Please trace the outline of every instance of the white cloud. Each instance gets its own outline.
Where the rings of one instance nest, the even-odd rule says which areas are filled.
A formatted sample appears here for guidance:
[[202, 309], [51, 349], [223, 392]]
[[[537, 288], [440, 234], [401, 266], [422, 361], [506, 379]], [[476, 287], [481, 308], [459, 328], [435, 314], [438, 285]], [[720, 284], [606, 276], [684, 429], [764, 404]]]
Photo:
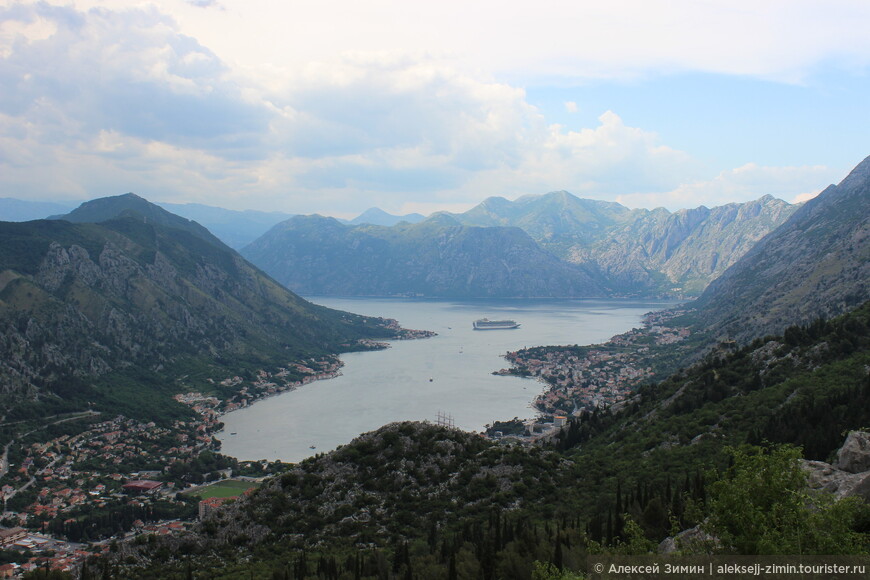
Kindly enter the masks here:
[[[460, 59], [468, 71], [483, 70], [521, 79], [537, 78], [618, 77], [643, 75], [651, 71], [695, 71], [756, 76], [776, 80], [801, 81], [817, 64], [834, 60], [846, 66], [866, 66], [870, 60], [870, 3], [853, 0], [768, 0], [762, 3], [755, 0], [676, 0], [666, 3], [643, 0], [614, 0], [606, 3], [541, 0], [532, 7], [522, 2], [447, 0], [425, 3], [402, 0], [322, 0], [318, 2], [274, 2], [270, 0], [221, 0], [221, 10], [204, 10], [195, 4], [211, 4], [210, 0], [152, 0], [161, 10], [176, 17], [184, 32], [198, 38], [228, 62], [296, 68], [314, 60], [330, 62], [349, 52], [378, 52], [396, 55], [421, 54]], [[127, 7], [130, 0], [75, 0], [76, 5]]]
[[870, 3], [859, 0], [765, 0], [675, 0], [665, 3], [642, 0], [614, 0], [605, 3], [540, 0], [532, 8], [525, 3], [494, 0], [446, 0], [424, 3], [401, 0], [323, 0], [316, 2], [276, 2], [269, 0], [160, 0], [46, 0], [54, 4], [123, 11], [133, 6], [154, 6], [173, 17], [181, 31], [208, 46], [226, 62], [248, 68], [297, 69], [313, 61], [332, 62], [351, 52], [452, 57], [468, 71], [486, 71], [520, 82], [543, 77], [566, 83], [578, 78], [611, 78], [688, 71], [746, 75], [799, 83], [821, 63], [836, 62], [845, 67], [866, 67], [870, 61]]
[[[0, 14], [11, 37], [4, 47], [7, 54], [0, 63], [0, 76], [4, 89], [0, 97], [0, 111], [49, 128], [53, 124], [54, 137], [72, 143], [105, 130], [111, 130], [146, 139], [162, 140], [179, 145], [222, 148], [229, 157], [247, 136], [266, 130], [268, 118], [263, 105], [246, 101], [223, 63], [197, 41], [178, 32], [172, 20], [152, 9], [115, 11], [96, 9], [83, 13], [71, 8], [39, 4], [30, 6], [17, 6]], [[51, 30], [36, 36], [29, 36], [34, 23], [40, 23], [40, 30]]]
[[789, 202], [795, 204], [799, 203], [803, 203], [810, 200], [814, 198], [820, 194], [822, 190], [817, 190], [817, 191], [805, 193], [801, 193], [796, 196]]
[[[646, 3], [616, 2], [628, 11], [618, 14], [604, 8], [572, 8], [546, 32], [555, 43], [535, 42], [541, 32], [535, 14], [516, 14], [483, 1], [465, 7], [455, 29], [436, 25], [459, 14], [458, 3], [425, 5], [423, 14], [388, 0], [365, 5], [335, 1], [271, 4], [268, 11], [261, 2], [168, 0], [133, 4], [126, 0], [65, 3], [16, 3], [0, 11], [0, 160], [2, 195], [79, 198], [133, 191], [160, 201], [195, 201], [240, 208], [263, 207], [299, 212], [361, 211], [376, 204], [394, 213], [465, 207], [490, 195], [516, 196], [559, 189], [601, 199], [620, 197], [627, 205], [714, 205], [769, 194], [792, 197], [815, 188], [819, 179], [833, 180], [826, 168], [776, 168], [748, 165], [709, 179], [711, 171], [690, 154], [665, 144], [657, 134], [625, 123], [616, 112], [606, 111], [591, 128], [550, 125], [521, 89], [478, 69], [496, 70], [511, 57], [530, 69], [546, 60], [544, 72], [625, 74], [658, 62], [668, 68], [729, 69], [728, 59], [694, 62], [680, 50], [688, 38], [706, 42], [704, 33], [669, 29], [668, 13], [651, 15]], [[765, 8], [747, 8], [738, 2], [704, 16], [686, 4], [688, 23], [723, 19], [727, 31], [738, 14], [768, 18], [774, 13]], [[816, 57], [776, 68], [759, 55], [756, 74], [791, 75]], [[515, 27], [513, 17], [530, 18], [523, 42], [501, 36]], [[637, 45], [623, 46], [610, 42], [630, 32], [639, 34]], [[485, 44], [482, 60], [455, 58]], [[861, 60], [863, 37], [849, 54]], [[664, 34], [664, 38], [640, 48], [641, 40]], [[599, 26], [613, 27], [606, 43]], [[563, 104], [568, 113], [578, 112], [574, 101]], [[485, 20], [486, 24], [474, 37], [472, 26]], [[847, 7], [851, 15], [860, 17], [861, 7]], [[264, 45], [274, 58], [258, 51]]]

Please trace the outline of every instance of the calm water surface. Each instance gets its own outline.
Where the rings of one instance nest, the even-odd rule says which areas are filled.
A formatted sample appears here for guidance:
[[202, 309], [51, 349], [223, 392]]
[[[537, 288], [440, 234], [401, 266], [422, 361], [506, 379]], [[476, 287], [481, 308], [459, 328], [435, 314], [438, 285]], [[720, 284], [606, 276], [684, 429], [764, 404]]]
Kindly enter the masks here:
[[[223, 442], [222, 452], [242, 460], [263, 459], [295, 462], [322, 451], [328, 451], [386, 423], [403, 420], [436, 420], [439, 412], [451, 415], [457, 427], [476, 432], [494, 421], [535, 416], [530, 404], [544, 386], [535, 380], [491, 375], [507, 365], [503, 353], [528, 346], [599, 343], [639, 325], [643, 314], [672, 305], [667, 302], [634, 302], [614, 300], [435, 300], [315, 297], [308, 300], [333, 308], [361, 314], [395, 318], [406, 328], [435, 330], [439, 335], [429, 339], [393, 342], [388, 350], [342, 355], [342, 377], [318, 382], [275, 396], [224, 416], [225, 431], [217, 436]], [[471, 322], [482, 317], [517, 320], [522, 327], [514, 330], [473, 331]]]

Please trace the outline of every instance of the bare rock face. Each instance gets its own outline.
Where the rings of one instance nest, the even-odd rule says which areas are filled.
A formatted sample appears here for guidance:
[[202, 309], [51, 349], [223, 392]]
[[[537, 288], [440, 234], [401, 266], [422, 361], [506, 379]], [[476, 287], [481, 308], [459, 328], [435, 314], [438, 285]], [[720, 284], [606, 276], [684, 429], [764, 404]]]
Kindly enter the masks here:
[[870, 471], [870, 433], [858, 431], [854, 431], [849, 433], [845, 442], [838, 452], [835, 467], [840, 470], [855, 474]]
[[808, 483], [811, 489], [820, 490], [834, 494], [839, 499], [859, 495], [865, 499], [870, 500], [870, 495], [866, 495], [870, 488], [870, 472], [855, 474], [840, 470], [827, 463], [818, 461], [804, 461], [803, 466], [809, 473]]
[[808, 473], [808, 482], [811, 489], [821, 490], [832, 493], [839, 499], [846, 497], [860, 497], [866, 501], [870, 501], [870, 433], [858, 431], [850, 432], [844, 444], [838, 452], [838, 459], [835, 465], [819, 461], [803, 461], [803, 467]]
[[714, 548], [720, 545], [718, 538], [707, 533], [699, 526], [684, 530], [672, 537], [668, 537], [659, 544], [658, 551], [661, 554], [671, 554], [676, 552], [694, 554], [698, 554], [711, 553]]

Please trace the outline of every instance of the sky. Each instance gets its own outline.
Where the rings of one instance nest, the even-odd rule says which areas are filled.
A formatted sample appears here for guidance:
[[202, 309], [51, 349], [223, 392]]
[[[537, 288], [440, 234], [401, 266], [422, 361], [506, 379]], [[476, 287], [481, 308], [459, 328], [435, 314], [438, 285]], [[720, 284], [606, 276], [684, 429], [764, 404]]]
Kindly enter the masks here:
[[491, 195], [509, 198], [564, 189], [580, 197], [620, 202], [626, 206], [675, 209], [747, 201], [769, 194], [790, 202], [804, 201], [843, 177], [870, 153], [870, 6], [866, 0], [536, 0], [444, 0], [424, 3], [405, 0], [68, 0], [0, 1], [0, 196], [41, 201], [78, 201], [132, 191], [155, 202], [198, 203], [229, 208], [353, 217], [374, 206], [395, 214], [465, 211]]

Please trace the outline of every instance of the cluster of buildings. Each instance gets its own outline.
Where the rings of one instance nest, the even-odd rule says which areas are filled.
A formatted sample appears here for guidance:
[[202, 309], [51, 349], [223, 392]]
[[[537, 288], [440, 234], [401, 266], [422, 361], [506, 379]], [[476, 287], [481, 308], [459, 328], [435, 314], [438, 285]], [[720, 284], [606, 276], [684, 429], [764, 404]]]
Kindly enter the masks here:
[[[67, 571], [75, 569], [88, 557], [104, 550], [102, 545], [83, 546], [64, 542], [34, 531], [44, 531], [45, 523], [58, 518], [73, 518], [92, 509], [103, 508], [110, 504], [150, 501], [139, 496], [175, 496], [174, 483], [148, 479], [162, 476], [165, 467], [175, 461], [193, 457], [211, 441], [207, 430], [199, 421], [178, 421], [169, 428], [160, 427], [151, 421], [146, 423], [119, 416], [109, 420], [90, 425], [88, 429], [73, 435], [63, 435], [44, 442], [34, 443], [22, 448], [18, 464], [11, 465], [0, 489], [4, 501], [2, 519], [7, 528], [0, 528], [0, 549], [19, 549], [24, 555], [33, 554], [13, 567], [6, 566], [11, 577], [16, 577], [32, 569], [48, 567], [55, 570]], [[26, 505], [10, 510], [8, 504], [21, 505], [21, 498], [26, 498]]]
[[189, 405], [208, 423], [216, 423], [221, 414], [233, 411], [247, 406], [259, 399], [295, 389], [315, 381], [333, 378], [339, 375], [342, 362], [336, 357], [326, 357], [318, 359], [311, 359], [304, 363], [294, 363], [285, 368], [279, 368], [276, 372], [258, 371], [256, 378], [247, 385], [242, 377], [237, 376], [228, 378], [216, 383], [223, 387], [239, 387], [233, 395], [224, 400], [194, 392], [175, 396], [175, 400]]
[[[36, 567], [48, 567], [58, 570], [72, 570], [90, 556], [107, 548], [101, 543], [85, 546], [69, 544], [32, 531], [43, 530], [45, 522], [61, 518], [72, 518], [90, 509], [105, 507], [112, 502], [142, 505], [157, 498], [173, 498], [177, 490], [171, 481], [159, 481], [173, 462], [192, 460], [203, 450], [216, 448], [217, 443], [212, 434], [221, 428], [220, 417], [223, 413], [245, 406], [260, 398], [293, 389], [316, 380], [331, 378], [339, 374], [341, 363], [335, 356], [287, 366], [273, 373], [260, 370], [252, 382], [233, 376], [216, 384], [233, 387], [235, 394], [227, 400], [196, 392], [176, 395], [175, 400], [195, 410], [196, 416], [188, 420], [177, 420], [167, 427], [122, 416], [89, 425], [86, 430], [22, 446], [7, 469], [4, 455], [4, 473], [0, 471], [0, 497], [3, 501], [2, 524], [8, 527], [0, 527], [0, 549], [12, 548], [36, 554], [25, 563], [0, 566], [0, 577], [16, 577]], [[184, 522], [168, 521], [151, 524], [136, 522], [128, 535], [143, 533], [172, 534], [184, 528]], [[210, 500], [199, 509], [208, 511], [222, 500]], [[10, 504], [16, 506], [17, 511], [8, 510]]]
[[33, 557], [22, 563], [9, 563], [0, 565], [0, 578], [17, 578], [28, 572], [32, 572], [41, 568], [46, 568], [67, 572], [75, 570], [89, 557], [108, 550], [108, 546], [91, 547], [87, 549], [81, 545], [63, 542], [38, 533], [34, 533], [20, 527], [0, 528], [0, 550], [19, 550], [23, 553], [43, 553], [47, 555]]
[[592, 408], [611, 405], [626, 398], [632, 387], [653, 374], [652, 368], [638, 365], [631, 353], [602, 350], [589, 350], [584, 355], [572, 350], [552, 350], [530, 354], [533, 349], [506, 353], [506, 358], [527, 375], [537, 377], [548, 384], [549, 388], [535, 400], [535, 406], [545, 413], [562, 415], [575, 413], [584, 408]]
[[548, 385], [548, 389], [536, 398], [535, 405], [542, 412], [558, 416], [576, 414], [585, 408], [607, 407], [626, 400], [637, 385], [653, 377], [653, 369], [648, 365], [650, 345], [671, 344], [685, 340], [690, 334], [689, 328], [668, 326], [668, 321], [682, 313], [676, 312], [646, 314], [644, 329], [635, 329], [616, 336], [600, 347], [539, 347], [506, 353], [505, 357], [513, 366], [509, 369], [503, 369], [497, 373], [537, 377]]
[[16, 516], [22, 524], [26, 524], [29, 517], [34, 516], [41, 520], [50, 519], [81, 506], [103, 507], [112, 495], [123, 491], [124, 484], [136, 474], [140, 477], [159, 475], [170, 462], [192, 457], [212, 440], [202, 425], [192, 422], [179, 421], [171, 428], [158, 427], [154, 422], [143, 423], [119, 415], [113, 419], [92, 425], [90, 429], [74, 435], [64, 435], [43, 443], [34, 443], [24, 449], [24, 457], [20, 464], [11, 468], [1, 489], [6, 503], [17, 494], [35, 490], [35, 499], [18, 514], [5, 513], [5, 517]]

